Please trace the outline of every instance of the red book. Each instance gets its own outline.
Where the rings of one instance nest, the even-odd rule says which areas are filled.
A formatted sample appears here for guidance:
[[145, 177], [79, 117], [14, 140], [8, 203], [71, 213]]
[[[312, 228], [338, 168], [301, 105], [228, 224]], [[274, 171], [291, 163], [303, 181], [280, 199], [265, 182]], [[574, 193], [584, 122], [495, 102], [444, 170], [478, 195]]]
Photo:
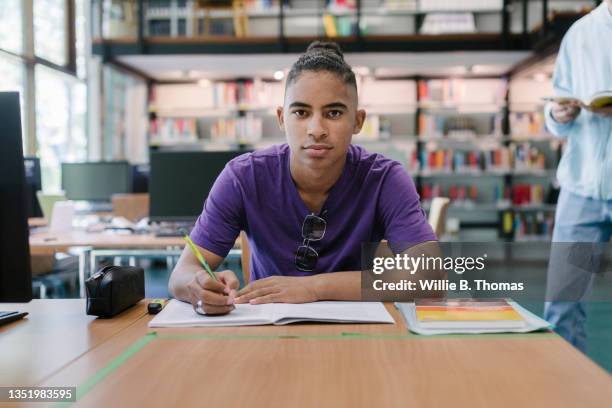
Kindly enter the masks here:
[[471, 185], [473, 186], [470, 186], [470, 199], [476, 201], [477, 197], [477, 187], [475, 185]]
[[502, 153], [500, 149], [498, 149], [494, 151], [494, 162], [495, 166], [501, 166], [502, 164]]
[[423, 191], [422, 198], [425, 200], [431, 199], [431, 186], [428, 184], [427, 184], [423, 186]]
[[466, 195], [466, 191], [465, 186], [460, 186], [458, 190], [458, 198], [462, 200], [465, 199]]
[[428, 98], [428, 90], [427, 85], [425, 81], [421, 80], [420, 82], [419, 80], [419, 96], [421, 100], [427, 100]]

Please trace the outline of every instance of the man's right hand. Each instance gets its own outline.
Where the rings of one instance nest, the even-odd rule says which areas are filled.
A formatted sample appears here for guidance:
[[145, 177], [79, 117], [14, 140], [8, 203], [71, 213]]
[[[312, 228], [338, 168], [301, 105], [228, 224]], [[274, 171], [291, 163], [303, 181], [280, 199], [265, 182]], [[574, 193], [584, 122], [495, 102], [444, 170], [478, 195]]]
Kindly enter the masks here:
[[579, 116], [581, 109], [580, 105], [573, 102], [559, 103], [553, 102], [551, 113], [552, 116], [555, 121], [561, 124], [565, 124], [569, 123], [573, 121]]
[[204, 312], [211, 315], [227, 314], [234, 309], [234, 299], [239, 286], [239, 282], [234, 272], [230, 270], [226, 270], [221, 272], [215, 272], [218, 281], [213, 280], [206, 271], [201, 270], [196, 273], [194, 277], [187, 286], [190, 294], [190, 300], [194, 308], [201, 299]]

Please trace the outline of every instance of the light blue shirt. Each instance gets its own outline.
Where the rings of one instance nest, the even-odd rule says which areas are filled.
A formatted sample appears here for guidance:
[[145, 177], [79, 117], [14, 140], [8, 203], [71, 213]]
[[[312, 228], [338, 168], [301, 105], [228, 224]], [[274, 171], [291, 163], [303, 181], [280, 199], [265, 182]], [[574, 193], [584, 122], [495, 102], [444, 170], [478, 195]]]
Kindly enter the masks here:
[[[557, 122], [551, 116], [551, 104], [547, 104], [545, 110], [546, 124], [549, 130], [556, 136], [567, 139], [567, 145], [557, 171], [557, 178], [563, 188], [580, 195], [602, 200], [612, 200], [612, 119], [591, 113], [583, 109], [576, 120], [564, 125]], [[608, 4], [604, 1], [600, 6], [574, 24], [563, 39], [556, 64], [553, 82], [556, 96], [572, 96], [587, 101], [597, 92], [612, 90], [612, 15], [608, 8]]]

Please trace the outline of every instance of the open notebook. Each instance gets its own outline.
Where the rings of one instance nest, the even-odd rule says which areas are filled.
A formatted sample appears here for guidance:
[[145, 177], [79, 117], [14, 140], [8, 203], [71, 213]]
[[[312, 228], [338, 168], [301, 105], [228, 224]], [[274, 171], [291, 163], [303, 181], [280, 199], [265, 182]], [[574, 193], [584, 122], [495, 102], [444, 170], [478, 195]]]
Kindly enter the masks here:
[[167, 306], [149, 322], [149, 327], [184, 327], [266, 325], [270, 324], [281, 325], [297, 322], [308, 321], [343, 323], [394, 323], [393, 319], [381, 302], [320, 302], [297, 304], [274, 303], [261, 305], [237, 304], [236, 309], [228, 314], [219, 316], [212, 316], [200, 315], [195, 312], [191, 304], [172, 299]]

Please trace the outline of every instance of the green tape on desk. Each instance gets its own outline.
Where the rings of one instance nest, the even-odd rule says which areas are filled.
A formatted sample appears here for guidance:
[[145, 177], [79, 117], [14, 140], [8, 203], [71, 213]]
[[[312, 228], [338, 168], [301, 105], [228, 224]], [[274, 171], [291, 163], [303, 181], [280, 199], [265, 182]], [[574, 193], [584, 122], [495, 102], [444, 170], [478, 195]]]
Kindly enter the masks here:
[[[98, 371], [95, 375], [89, 378], [84, 384], [77, 386], [76, 393], [76, 400], [79, 401], [81, 399], [99, 383], [109, 375], [115, 371], [129, 359], [137, 353], [149, 343], [157, 337], [156, 331], [142, 337], [134, 343], [102, 369]], [[70, 407], [74, 402], [61, 403], [56, 405], [57, 408], [62, 407]]]

